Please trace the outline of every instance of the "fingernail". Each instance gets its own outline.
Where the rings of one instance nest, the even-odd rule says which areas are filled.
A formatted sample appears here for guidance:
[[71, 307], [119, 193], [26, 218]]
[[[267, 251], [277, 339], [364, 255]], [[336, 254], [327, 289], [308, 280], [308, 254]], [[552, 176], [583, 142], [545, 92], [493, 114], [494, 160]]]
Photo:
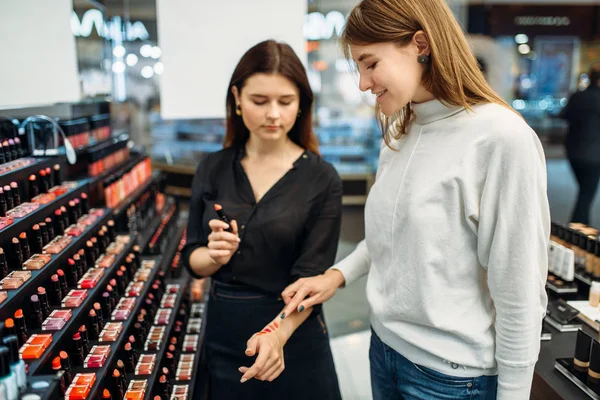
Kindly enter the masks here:
[[242, 372], [242, 367], [241, 367], [237, 369], [239, 370], [238, 371], [242, 373], [243, 371]]
[[301, 305], [298, 309], [299, 312], [301, 312], [305, 309], [304, 306]]
[[242, 383], [244, 383], [248, 380], [246, 378], [242, 378], [240, 381]]
[[282, 319], [286, 318], [285, 317], [285, 313], [282, 313], [280, 317]]
[[245, 352], [245, 353], [249, 353], [252, 351], [250, 349], [246, 349]]

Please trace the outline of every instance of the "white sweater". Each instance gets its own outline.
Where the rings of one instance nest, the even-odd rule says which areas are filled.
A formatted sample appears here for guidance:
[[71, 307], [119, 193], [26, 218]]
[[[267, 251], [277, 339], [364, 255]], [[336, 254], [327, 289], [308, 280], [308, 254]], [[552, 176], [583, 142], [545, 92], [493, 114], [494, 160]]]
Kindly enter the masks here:
[[545, 288], [550, 220], [544, 152], [536, 134], [516, 113], [499, 105], [487, 104], [476, 106], [470, 111], [457, 107], [448, 107], [436, 100], [412, 106], [416, 116], [407, 135], [392, 143], [398, 152], [383, 146], [380, 156], [376, 181], [370, 192], [365, 209], [366, 236], [353, 253], [333, 267], [341, 271], [348, 285], [368, 273], [367, 295], [371, 310], [371, 325], [383, 342], [413, 362], [449, 375], [467, 377], [498, 374], [498, 400], [524, 400], [529, 398], [534, 366], [539, 353], [541, 326], [547, 303]]

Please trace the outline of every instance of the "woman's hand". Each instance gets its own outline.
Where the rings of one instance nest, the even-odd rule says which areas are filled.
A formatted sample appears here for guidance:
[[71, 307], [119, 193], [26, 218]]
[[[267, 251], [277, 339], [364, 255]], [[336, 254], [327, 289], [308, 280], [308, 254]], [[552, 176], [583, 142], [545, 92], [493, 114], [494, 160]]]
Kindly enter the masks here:
[[258, 354], [254, 363], [250, 368], [243, 366], [238, 369], [243, 375], [240, 382], [243, 383], [250, 379], [254, 378], [263, 381], [271, 382], [279, 376], [285, 369], [283, 347], [286, 341], [284, 335], [277, 322], [272, 322], [260, 332], [256, 333], [248, 340], [245, 354], [250, 357]]
[[295, 311], [301, 312], [306, 309], [315, 305], [320, 304], [330, 299], [335, 293], [337, 289], [345, 283], [344, 277], [340, 271], [336, 269], [329, 269], [324, 274], [308, 278], [302, 278], [287, 287], [282, 293], [282, 298], [286, 304], [281, 319]]
[[213, 261], [221, 266], [228, 263], [239, 247], [240, 240], [238, 236], [238, 228], [236, 220], [231, 221], [232, 233], [225, 231], [230, 227], [224, 222], [215, 218], [209, 222], [209, 225], [212, 231], [208, 238], [208, 254]]

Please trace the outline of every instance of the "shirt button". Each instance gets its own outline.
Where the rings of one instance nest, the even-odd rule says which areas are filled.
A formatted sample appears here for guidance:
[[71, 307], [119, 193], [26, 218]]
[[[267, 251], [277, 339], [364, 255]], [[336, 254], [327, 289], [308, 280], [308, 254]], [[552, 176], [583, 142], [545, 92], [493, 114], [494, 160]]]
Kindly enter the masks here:
[[467, 387], [470, 388], [472, 388], [473, 385], [470, 381], [468, 384], [467, 382]]
[[245, 229], [245, 225], [242, 225], [241, 228], [243, 231]]
[[301, 157], [305, 159], [309, 157], [305, 154]]
[[241, 255], [241, 251], [237, 251], [237, 254], [240, 255]]
[[458, 369], [459, 365], [455, 363], [452, 363], [451, 365], [453, 369]]

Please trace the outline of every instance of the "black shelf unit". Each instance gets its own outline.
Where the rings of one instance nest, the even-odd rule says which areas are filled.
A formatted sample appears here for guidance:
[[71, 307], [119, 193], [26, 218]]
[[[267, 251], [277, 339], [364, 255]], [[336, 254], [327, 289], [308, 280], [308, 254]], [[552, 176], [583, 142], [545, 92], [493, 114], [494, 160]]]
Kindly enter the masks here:
[[[128, 338], [130, 329], [135, 323], [135, 318], [130, 318], [124, 321], [120, 321], [123, 325], [121, 333], [115, 342], [102, 344], [111, 346], [111, 351], [103, 367], [94, 370], [90, 369], [77, 368], [73, 373], [90, 372], [95, 372], [96, 376], [96, 380], [87, 397], [89, 399], [95, 399], [100, 398], [100, 390], [106, 385], [105, 380], [109, 371], [113, 369], [120, 354], [120, 349], [122, 349]], [[136, 304], [130, 316], [137, 316], [142, 307], [143, 302], [150, 290], [152, 283], [161, 269], [161, 265], [164, 260], [160, 257], [142, 257], [142, 260], [156, 260], [157, 265], [152, 271], [151, 275], [146, 283], [142, 292], [136, 299]], [[90, 342], [90, 347], [95, 342]]]
[[[59, 350], [68, 350], [69, 346], [64, 346], [64, 340], [70, 338], [78, 329], [84, 322], [88, 312], [92, 307], [94, 302], [99, 301], [101, 293], [105, 290], [105, 287], [131, 250], [135, 242], [134, 237], [131, 237], [130, 243], [125, 248], [122, 254], [119, 255], [111, 267], [106, 269], [102, 278], [94, 288], [88, 290], [88, 294], [86, 298], [79, 307], [72, 309], [72, 316], [62, 329], [54, 332], [42, 331], [37, 333], [52, 333], [52, 342], [41, 358], [29, 363], [29, 375], [35, 375], [41, 373], [52, 373], [50, 368], [44, 369], [44, 367], [50, 365], [52, 358], [58, 356], [58, 352], [54, 351], [58, 346]], [[62, 348], [59, 347], [61, 343], [63, 344]]]
[[66, 206], [70, 200], [72, 200], [84, 192], [87, 192], [89, 180], [85, 179], [78, 182], [77, 187], [57, 198], [50, 203], [40, 205], [39, 208], [34, 211], [30, 214], [22, 218], [14, 218], [14, 222], [0, 231], [0, 237], [4, 243], [4, 241], [8, 242], [12, 237], [16, 237], [22, 232], [28, 232], [34, 224], [41, 222], [46, 218], [53, 215], [54, 211], [62, 206]]
[[95, 185], [102, 182], [111, 175], [116, 174], [129, 168], [132, 167], [147, 157], [139, 153], [135, 153], [137, 154], [132, 154], [130, 159], [125, 161], [109, 170], [104, 172], [99, 175], [94, 177], [90, 177], [90, 185]]
[[[166, 335], [159, 351], [154, 352], [148, 351], [144, 351], [143, 354], [156, 354], [157, 363], [151, 375], [147, 376], [147, 386], [146, 397], [154, 396], [154, 386], [158, 380], [159, 375], [161, 372], [161, 361], [162, 361], [167, 349], [169, 339], [177, 318], [177, 314], [181, 306], [184, 296], [188, 294], [187, 285], [189, 283], [189, 279], [183, 277], [178, 279], [171, 279], [165, 280], [165, 286], [171, 284], [180, 284], [181, 289], [177, 294], [177, 299], [174, 307], [172, 310], [171, 318], [169, 322], [166, 326]], [[172, 259], [172, 256], [164, 259]], [[139, 379], [145, 379], [142, 375]]]
[[[124, 211], [143, 194], [160, 175], [161, 174], [157, 172], [153, 172], [151, 176], [147, 181], [142, 184], [132, 193], [124, 200], [118, 205], [114, 208], [113, 212], [116, 219]], [[146, 156], [141, 159], [147, 158]]]
[[[189, 393], [188, 398], [190, 399], [203, 398], [201, 399], [207, 398], [208, 394], [207, 390], [208, 388], [208, 382], [207, 377], [199, 376], [201, 367], [201, 366], [205, 364], [203, 360], [206, 355], [203, 350], [204, 348], [203, 344], [205, 340], [206, 330], [206, 317], [208, 310], [208, 301], [210, 280], [206, 280], [205, 293], [202, 301], [205, 305], [204, 312], [202, 316], [202, 325], [199, 338], [199, 344], [198, 349], [195, 354], [193, 372], [191, 381], [188, 381], [189, 387]], [[199, 394], [194, 393], [198, 390], [202, 390], [203, 392]], [[186, 384], [186, 382], [182, 381], [174, 384]], [[188, 275], [186, 270], [183, 275]]]
[[108, 222], [111, 217], [110, 209], [104, 209], [104, 215], [98, 219], [95, 223], [79, 236], [74, 238], [70, 244], [59, 254], [52, 256], [52, 260], [40, 270], [35, 270], [31, 271], [31, 278], [16, 290], [7, 290], [8, 297], [0, 304], [0, 319], [4, 320], [12, 315], [16, 309], [23, 305], [23, 301], [32, 295], [37, 293], [37, 288], [42, 282], [49, 281], [51, 275], [56, 273], [57, 269], [64, 265], [69, 258], [85, 244], [87, 240], [96, 235], [101, 226]]
[[14, 181], [26, 182], [31, 174], [37, 174], [40, 170], [48, 167], [52, 168], [55, 164], [59, 164], [61, 167], [61, 173], [64, 168], [64, 163], [61, 158], [57, 157], [46, 158], [26, 157], [24, 158], [32, 158], [36, 161], [32, 164], [31, 164], [0, 175], [0, 186], [8, 185]]

